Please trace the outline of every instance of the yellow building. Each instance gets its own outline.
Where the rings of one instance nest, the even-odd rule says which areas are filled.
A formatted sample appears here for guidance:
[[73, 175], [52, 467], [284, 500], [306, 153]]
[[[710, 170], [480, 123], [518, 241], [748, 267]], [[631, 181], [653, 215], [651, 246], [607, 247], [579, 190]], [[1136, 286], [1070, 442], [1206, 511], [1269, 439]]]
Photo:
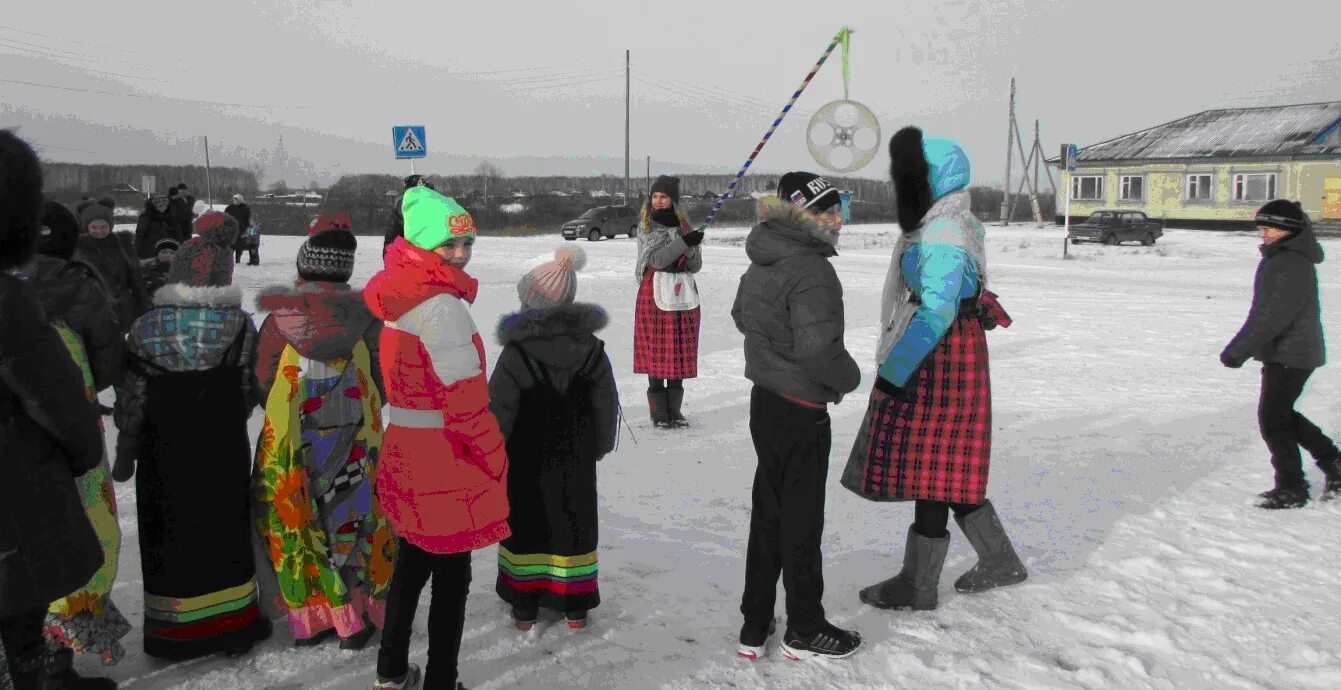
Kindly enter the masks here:
[[1130, 208], [1179, 227], [1229, 226], [1251, 221], [1257, 208], [1269, 198], [1297, 199], [1315, 222], [1341, 223], [1341, 101], [1258, 108], [1211, 110], [1078, 149], [1076, 171], [1063, 176], [1070, 196], [1070, 212], [1073, 222], [1100, 208]]

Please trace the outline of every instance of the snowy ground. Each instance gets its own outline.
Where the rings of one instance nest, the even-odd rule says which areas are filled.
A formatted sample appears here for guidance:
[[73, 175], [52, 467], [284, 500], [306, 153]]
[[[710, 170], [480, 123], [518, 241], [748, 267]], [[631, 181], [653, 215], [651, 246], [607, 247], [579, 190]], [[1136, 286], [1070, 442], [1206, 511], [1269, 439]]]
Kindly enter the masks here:
[[[632, 373], [633, 240], [580, 243], [590, 256], [578, 299], [600, 302], [612, 315], [605, 337], [634, 434], [600, 465], [602, 603], [588, 630], [573, 632], [551, 617], [526, 634], [516, 632], [493, 590], [495, 549], [477, 552], [460, 668], [470, 688], [754, 688], [1341, 688], [1340, 503], [1272, 513], [1252, 508], [1252, 497], [1271, 483], [1269, 465], [1255, 426], [1256, 366], [1223, 370], [1216, 356], [1246, 314], [1257, 253], [1253, 235], [1172, 230], [1152, 248], [1080, 246], [1063, 262], [1060, 228], [993, 227], [988, 230], [992, 286], [1016, 321], [1011, 329], [991, 332], [996, 429], [990, 494], [1032, 573], [1025, 585], [976, 596], [956, 594], [950, 584], [975, 558], [955, 528], [937, 612], [888, 613], [859, 604], [856, 590], [897, 570], [911, 506], [861, 501], [837, 484], [869, 390], [879, 297], [895, 227], [868, 226], [848, 231], [836, 264], [846, 291], [849, 347], [864, 369], [863, 388], [835, 409], [825, 544], [828, 616], [863, 633], [867, 646], [848, 661], [793, 663], [776, 655], [751, 664], [734, 656], [754, 456], [749, 441], [741, 340], [728, 314], [738, 278], [746, 266], [741, 231], [722, 229], [711, 233], [699, 282], [705, 300], [699, 379], [686, 383], [689, 431], [653, 431], [647, 421], [643, 378]], [[361, 688], [373, 682], [376, 642], [357, 654], [324, 647], [296, 651], [279, 625], [276, 636], [245, 658], [163, 663], [142, 655], [138, 628], [127, 641], [130, 657], [107, 673], [130, 688]], [[516, 303], [515, 280], [563, 243], [547, 238], [479, 240], [471, 270], [483, 283], [473, 315], [485, 334]], [[136, 626], [143, 620], [133, 487], [117, 486], [125, 540], [115, 598]], [[251, 299], [261, 286], [291, 279], [298, 238], [267, 237], [260, 268], [238, 266], [235, 279]], [[1330, 431], [1341, 434], [1341, 367], [1333, 365], [1316, 374], [1300, 408]], [[362, 237], [355, 283], [365, 281], [379, 264], [380, 238]], [[1330, 262], [1321, 268], [1324, 305], [1341, 304], [1341, 278]], [[1328, 331], [1341, 334], [1341, 313], [1325, 309]], [[413, 658], [422, 664], [428, 639], [416, 636]], [[1341, 258], [1341, 241], [1325, 240], [1330, 255]], [[425, 603], [415, 629], [424, 631]], [[1308, 465], [1316, 488], [1322, 477]]]

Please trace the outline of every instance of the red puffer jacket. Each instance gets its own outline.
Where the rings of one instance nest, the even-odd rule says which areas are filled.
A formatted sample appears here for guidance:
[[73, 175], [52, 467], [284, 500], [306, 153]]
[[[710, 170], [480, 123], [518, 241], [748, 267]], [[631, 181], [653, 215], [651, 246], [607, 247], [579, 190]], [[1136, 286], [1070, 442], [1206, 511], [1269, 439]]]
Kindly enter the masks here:
[[398, 239], [387, 250], [384, 270], [373, 276], [364, 290], [364, 299], [373, 316], [384, 320], [379, 357], [390, 410], [376, 481], [379, 498], [398, 535], [431, 553], [455, 553], [479, 549], [509, 536], [506, 484], [507, 458], [498, 422], [490, 411], [483, 344], [467, 307], [476, 297], [479, 282], [463, 271], [445, 264], [439, 256]]

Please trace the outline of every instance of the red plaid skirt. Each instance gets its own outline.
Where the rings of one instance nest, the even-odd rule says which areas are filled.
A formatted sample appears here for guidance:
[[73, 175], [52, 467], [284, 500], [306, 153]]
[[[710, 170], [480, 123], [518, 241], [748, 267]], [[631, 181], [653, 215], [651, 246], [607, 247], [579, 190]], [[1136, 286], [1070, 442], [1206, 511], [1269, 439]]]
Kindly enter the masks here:
[[700, 308], [675, 312], [661, 310], [656, 306], [652, 277], [655, 271], [648, 269], [645, 273], [637, 295], [634, 326], [634, 372], [664, 379], [688, 379], [697, 377], [698, 342], [700, 325]]
[[991, 401], [987, 343], [978, 316], [960, 316], [915, 375], [910, 400], [895, 400], [873, 389], [867, 411], [841, 481], [844, 486], [863, 497], [876, 501], [929, 500], [953, 503], [982, 504], [986, 494], [991, 446]]

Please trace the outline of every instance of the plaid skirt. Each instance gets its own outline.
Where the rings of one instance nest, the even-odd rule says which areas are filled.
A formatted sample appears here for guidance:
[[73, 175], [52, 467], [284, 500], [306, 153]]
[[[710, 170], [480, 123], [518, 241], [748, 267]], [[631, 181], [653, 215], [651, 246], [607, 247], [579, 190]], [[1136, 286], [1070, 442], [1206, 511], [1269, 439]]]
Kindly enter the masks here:
[[662, 379], [688, 379], [697, 377], [698, 342], [700, 325], [700, 308], [675, 312], [661, 310], [656, 306], [653, 288], [654, 270], [648, 269], [644, 274], [637, 296], [634, 325], [634, 372]]
[[991, 445], [991, 398], [987, 346], [984, 331], [976, 314], [959, 317], [914, 376], [917, 380], [909, 382], [906, 399], [896, 400], [873, 388], [867, 410], [840, 483], [863, 498], [879, 501], [928, 500], [952, 503], [981, 504], [986, 497]]

